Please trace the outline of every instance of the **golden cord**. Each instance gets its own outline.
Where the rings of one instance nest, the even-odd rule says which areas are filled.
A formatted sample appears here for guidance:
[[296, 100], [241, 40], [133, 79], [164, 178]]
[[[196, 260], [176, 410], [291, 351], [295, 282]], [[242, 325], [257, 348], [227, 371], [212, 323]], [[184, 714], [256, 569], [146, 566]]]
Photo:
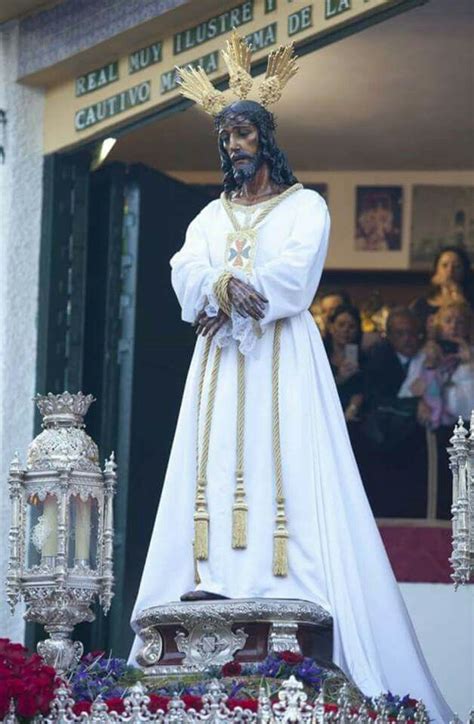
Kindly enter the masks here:
[[280, 424], [279, 399], [279, 387], [280, 355], [282, 320], [277, 320], [275, 324], [274, 333], [272, 361], [272, 441], [276, 487], [276, 497], [277, 511], [275, 523], [273, 559], [273, 575], [278, 576], [286, 576], [288, 572], [288, 552], [287, 548], [289, 533], [288, 535], [283, 483]]
[[221, 310], [230, 317], [232, 306], [229, 298], [228, 287], [229, 281], [234, 277], [230, 271], [224, 271], [218, 278], [213, 287], [213, 290]]
[[[194, 552], [195, 560], [207, 560], [209, 553], [209, 516], [206, 497], [207, 477], [207, 471], [211, 430], [215, 398], [221, 355], [221, 348], [216, 346], [210, 381], [205, 421], [203, 433], [202, 449], [201, 454], [198, 458], [198, 469], [195, 505], [194, 522], [195, 529], [194, 540]], [[205, 368], [204, 361], [207, 367], [207, 358], [204, 354], [203, 363], [204, 374], [201, 370], [200, 388], [204, 383]], [[199, 427], [197, 433], [199, 442]], [[198, 415], [200, 403], [198, 409]]]

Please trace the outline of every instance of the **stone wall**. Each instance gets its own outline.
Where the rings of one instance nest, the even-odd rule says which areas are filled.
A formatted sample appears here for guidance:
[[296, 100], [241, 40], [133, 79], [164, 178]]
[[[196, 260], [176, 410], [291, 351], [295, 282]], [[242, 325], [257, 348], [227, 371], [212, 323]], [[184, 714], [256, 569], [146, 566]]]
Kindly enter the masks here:
[[14, 21], [0, 26], [0, 109], [6, 110], [7, 122], [4, 132], [5, 162], [0, 167], [0, 637], [7, 636], [15, 640], [22, 640], [24, 627], [19, 606], [14, 617], [10, 615], [3, 593], [8, 560], [8, 534], [10, 522], [10, 510], [7, 486], [8, 467], [14, 451], [18, 450], [23, 461], [28, 443], [32, 440], [34, 413], [32, 399], [35, 392], [38, 294], [38, 280], [42, 191], [42, 167], [43, 93], [16, 83], [18, 68], [18, 24]]
[[19, 72], [20, 77], [49, 67], [115, 36], [189, 2], [189, 0], [113, 0], [64, 0], [59, 4], [23, 18], [20, 23]]

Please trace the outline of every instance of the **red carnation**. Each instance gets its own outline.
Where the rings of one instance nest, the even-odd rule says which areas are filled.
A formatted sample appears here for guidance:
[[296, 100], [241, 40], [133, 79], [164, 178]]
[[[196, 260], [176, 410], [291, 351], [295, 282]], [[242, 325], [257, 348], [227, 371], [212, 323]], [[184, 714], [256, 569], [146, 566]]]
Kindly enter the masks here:
[[156, 713], [157, 710], [162, 710], [165, 712], [167, 711], [168, 703], [170, 700], [170, 698], [151, 693], [149, 696], [150, 700], [148, 707], [151, 713]]
[[91, 707], [91, 702], [89, 701], [78, 701], [80, 702], [76, 702], [73, 706], [73, 710], [74, 714], [79, 715], [83, 713], [84, 712], [88, 714], [90, 713]]
[[184, 695], [180, 697], [184, 703], [186, 709], [195, 709], [196, 711], [200, 711], [202, 707], [202, 701], [200, 697], [192, 695]]
[[6, 654], [6, 660], [9, 665], [13, 668], [18, 667], [16, 668], [22, 669], [25, 665], [26, 661], [24, 653], [18, 650], [8, 650]]
[[225, 664], [222, 668], [222, 675], [225, 677], [237, 676], [241, 674], [242, 670], [242, 667], [240, 663], [232, 661]]
[[19, 696], [28, 693], [28, 687], [25, 681], [15, 677], [8, 680], [7, 682], [8, 692], [10, 697]]
[[124, 713], [125, 707], [123, 699], [119, 697], [112, 697], [107, 699], [106, 698], [106, 703], [110, 712], [112, 711], [116, 712], [120, 714]]
[[288, 650], [278, 653], [279, 658], [289, 665], [295, 665], [301, 663], [304, 659], [303, 655]]
[[252, 699], [230, 699], [227, 701], [227, 705], [230, 710], [232, 710], [238, 707], [249, 710], [254, 712], [258, 712], [258, 700]]
[[10, 699], [5, 689], [0, 688], [0, 720], [3, 720], [8, 712], [9, 709]]
[[4, 638], [0, 638], [0, 656], [1, 656], [5, 655], [7, 648], [9, 644], [9, 639]]
[[16, 702], [16, 710], [19, 715], [26, 718], [31, 718], [37, 714], [37, 706], [36, 699], [34, 695], [27, 693], [25, 693], [18, 696]]
[[41, 714], [45, 715], [50, 712], [50, 707], [51, 703], [54, 698], [54, 693], [52, 689], [48, 690], [46, 689], [42, 691], [37, 695], [37, 702], [38, 708]]

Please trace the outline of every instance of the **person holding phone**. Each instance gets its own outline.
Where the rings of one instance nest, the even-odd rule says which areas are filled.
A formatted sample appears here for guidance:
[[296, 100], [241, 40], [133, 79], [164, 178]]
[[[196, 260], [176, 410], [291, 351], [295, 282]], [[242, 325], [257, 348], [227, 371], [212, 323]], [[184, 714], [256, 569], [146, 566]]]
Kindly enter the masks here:
[[340, 400], [343, 408], [346, 421], [352, 422], [357, 420], [364, 401], [364, 380], [361, 368], [361, 361], [360, 344], [362, 336], [361, 322], [359, 310], [355, 306], [348, 304], [341, 304], [329, 315], [325, 343], [326, 349], [335, 380]]
[[433, 338], [426, 343], [419, 360], [413, 367], [402, 386], [399, 396], [420, 396], [418, 411], [419, 423], [433, 429], [445, 426], [450, 429], [459, 416], [469, 420], [474, 402], [474, 348], [472, 344], [472, 332], [474, 316], [470, 307], [466, 303], [452, 302], [441, 307], [434, 317], [432, 326]]

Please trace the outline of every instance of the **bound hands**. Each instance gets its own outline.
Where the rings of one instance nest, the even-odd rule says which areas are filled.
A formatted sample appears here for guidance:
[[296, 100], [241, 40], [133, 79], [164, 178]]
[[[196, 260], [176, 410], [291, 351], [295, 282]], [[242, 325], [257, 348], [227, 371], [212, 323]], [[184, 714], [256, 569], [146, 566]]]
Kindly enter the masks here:
[[229, 319], [228, 315], [223, 312], [223, 310], [219, 309], [217, 315], [213, 317], [209, 317], [204, 310], [199, 314], [194, 325], [196, 328], [196, 335], [208, 336], [211, 340]]
[[[229, 280], [228, 287], [228, 293], [229, 299], [236, 311], [243, 317], [251, 317], [256, 320], [261, 320], [264, 316], [265, 305], [269, 302], [263, 295], [256, 291], [252, 285], [239, 279], [233, 277]], [[197, 335], [208, 336], [212, 339], [215, 335], [229, 319], [229, 316], [220, 308], [216, 317], [209, 317], [203, 310], [198, 316], [195, 323]]]
[[256, 320], [263, 319], [265, 306], [269, 302], [263, 295], [256, 291], [252, 285], [237, 278], [233, 277], [229, 280], [228, 287], [228, 293], [230, 301], [237, 312], [243, 317], [251, 317]]

